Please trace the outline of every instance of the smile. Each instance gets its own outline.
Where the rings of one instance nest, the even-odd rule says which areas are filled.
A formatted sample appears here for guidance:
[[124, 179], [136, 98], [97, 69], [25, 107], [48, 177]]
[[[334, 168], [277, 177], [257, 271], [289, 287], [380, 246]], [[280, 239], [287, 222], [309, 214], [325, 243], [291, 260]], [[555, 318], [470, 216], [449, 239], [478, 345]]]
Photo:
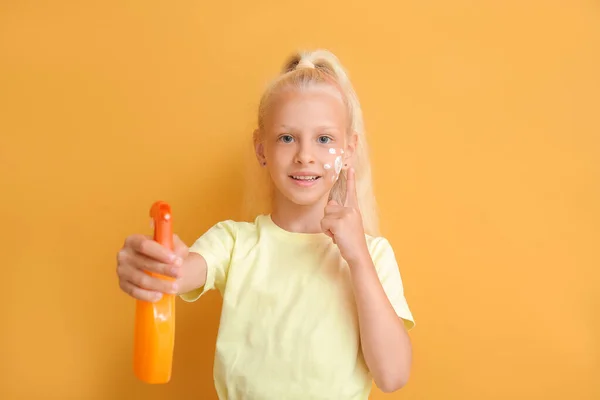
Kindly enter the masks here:
[[289, 177], [295, 185], [306, 188], [317, 184], [317, 183], [321, 177], [322, 176], [314, 175], [290, 175]]

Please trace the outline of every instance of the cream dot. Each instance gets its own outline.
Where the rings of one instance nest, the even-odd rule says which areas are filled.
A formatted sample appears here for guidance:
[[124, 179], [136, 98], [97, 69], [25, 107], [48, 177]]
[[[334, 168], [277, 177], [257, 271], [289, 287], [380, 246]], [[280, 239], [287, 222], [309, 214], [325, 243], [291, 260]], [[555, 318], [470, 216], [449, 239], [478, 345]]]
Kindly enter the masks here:
[[329, 164], [324, 164], [324, 169], [327, 170], [331, 169], [331, 165]]
[[330, 154], [336, 154], [336, 150], [334, 148], [330, 148], [329, 151]]

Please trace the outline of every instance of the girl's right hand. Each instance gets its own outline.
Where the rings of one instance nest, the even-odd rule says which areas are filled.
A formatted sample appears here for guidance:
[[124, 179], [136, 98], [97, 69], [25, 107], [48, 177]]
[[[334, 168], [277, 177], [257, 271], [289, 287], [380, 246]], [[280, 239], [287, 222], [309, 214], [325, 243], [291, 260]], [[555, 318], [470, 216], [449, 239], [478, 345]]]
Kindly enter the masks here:
[[[173, 242], [175, 251], [171, 251], [147, 236], [136, 234], [128, 237], [117, 255], [117, 272], [120, 288], [126, 293], [136, 299], [147, 301], [156, 301], [160, 299], [163, 293], [172, 294], [177, 294], [181, 283], [179, 278], [183, 276], [183, 263], [189, 252], [188, 248], [175, 234]], [[159, 274], [176, 279], [172, 281], [149, 275], [146, 271]]]

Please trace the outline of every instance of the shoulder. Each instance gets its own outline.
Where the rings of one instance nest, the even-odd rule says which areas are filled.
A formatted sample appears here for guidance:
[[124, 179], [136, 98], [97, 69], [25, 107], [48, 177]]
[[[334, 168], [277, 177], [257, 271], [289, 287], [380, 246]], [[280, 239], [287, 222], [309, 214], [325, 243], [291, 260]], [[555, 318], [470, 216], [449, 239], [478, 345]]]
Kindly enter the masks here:
[[377, 237], [367, 236], [367, 243], [377, 274], [386, 294], [392, 305], [397, 315], [403, 319], [405, 327], [409, 330], [413, 328], [415, 324], [413, 316], [404, 295], [404, 285], [395, 253], [390, 242], [387, 238], [380, 236]]
[[380, 273], [390, 270], [398, 270], [399, 266], [396, 258], [396, 254], [391, 243], [386, 237], [380, 236], [370, 236], [366, 235], [367, 246], [376, 269]]
[[251, 236], [256, 235], [261, 228], [264, 227], [266, 217], [263, 215], [259, 215], [252, 221], [246, 221], [230, 219], [222, 220], [212, 224], [209, 228], [202, 236], [228, 236], [234, 238]]
[[242, 221], [230, 219], [222, 220], [215, 222], [195, 240], [190, 247], [190, 251], [200, 253], [206, 256], [210, 254], [231, 255], [232, 251], [240, 246], [248, 245], [256, 242], [263, 217], [259, 216], [253, 221]]
[[371, 256], [375, 256], [384, 253], [389, 252], [393, 253], [393, 249], [391, 244], [389, 240], [385, 237], [381, 236], [375, 236], [365, 235], [368, 248]]

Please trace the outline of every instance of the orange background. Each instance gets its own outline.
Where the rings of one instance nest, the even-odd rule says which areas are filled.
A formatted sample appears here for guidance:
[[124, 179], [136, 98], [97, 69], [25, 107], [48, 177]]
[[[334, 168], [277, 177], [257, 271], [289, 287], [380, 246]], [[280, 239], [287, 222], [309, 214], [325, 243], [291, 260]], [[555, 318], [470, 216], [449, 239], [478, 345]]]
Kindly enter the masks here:
[[215, 292], [195, 304], [178, 303], [176, 350], [172, 383], [162, 386], [144, 386], [132, 374], [133, 301], [119, 291], [115, 270], [115, 255], [127, 234], [149, 231], [148, 210], [153, 200], [164, 199], [173, 205], [176, 230], [189, 244], [217, 220], [239, 217], [244, 160], [255, 121], [256, 102], [266, 82], [276, 74], [284, 58], [295, 48], [325, 47], [334, 51], [348, 68], [364, 107], [384, 233], [395, 247], [417, 326], [412, 333], [415, 357], [409, 386], [389, 396], [374, 390], [372, 399], [466, 400], [475, 399], [600, 399], [599, 245], [600, 241], [600, 4], [590, 1], [384, 1], [288, 2], [283, 1], [241, 2], [4, 2], [0, 7], [0, 171], [3, 272], [3, 308], [0, 335], [0, 399], [146, 399], [185, 398], [214, 399], [212, 366], [221, 297]]

